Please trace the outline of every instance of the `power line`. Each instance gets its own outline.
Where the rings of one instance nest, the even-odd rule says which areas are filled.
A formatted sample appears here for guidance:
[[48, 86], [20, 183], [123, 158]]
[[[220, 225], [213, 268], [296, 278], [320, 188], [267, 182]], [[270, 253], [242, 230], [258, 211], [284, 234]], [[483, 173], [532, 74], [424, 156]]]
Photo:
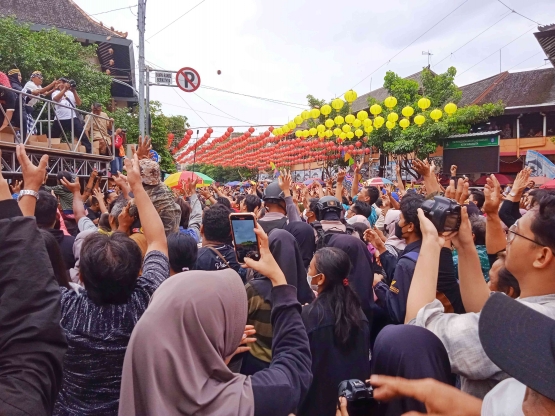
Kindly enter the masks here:
[[532, 27], [530, 28], [529, 28], [523, 33], [516, 38], [511, 41], [492, 53], [481, 60], [464, 71], [459, 74], [455, 76], [458, 77], [476, 66], [490, 57], [494, 55], [500, 51], [504, 48], [517, 40], [526, 34], [531, 30], [534, 28]]
[[531, 19], [526, 16], [523, 15], [510, 7], [502, 1], [500, 0], [497, 1], [500, 3], [508, 9], [526, 19], [532, 22], [533, 22], [538, 25], [542, 25], [540, 23]]
[[209, 86], [201, 85], [201, 88], [232, 94], [243, 96], [270, 102], [287, 106], [304, 109], [309, 106], [307, 105], [290, 102], [262, 97], [245, 94], [231, 91], [221, 89], [214, 87]]
[[449, 55], [433, 65], [435, 67], [448, 58], [477, 38], [484, 33], [500, 22], [513, 13], [514, 12], [509, 12], [500, 19], [494, 23], [474, 37], [468, 41]]
[[541, 51], [540, 51], [531, 56], [527, 58], [515, 65], [508, 69], [507, 71], [509, 71], [514, 68], [525, 62], [543, 52]]
[[179, 98], [183, 100], [191, 110], [195, 112], [195, 113], [202, 121], [208, 125], [208, 124], [197, 111], [192, 108], [188, 103], [176, 90], [172, 88], [172, 89], [176, 94]]
[[135, 5], [131, 5], [131, 6], [114, 9], [102, 12], [91, 14], [88, 15], [90, 16], [94, 16], [109, 13], [121, 10], [129, 9], [134, 8], [139, 6]]
[[441, 19], [431, 27], [415, 39], [404, 48], [391, 57], [388, 61], [385, 62], [364, 78], [352, 87], [352, 89], [358, 85], [363, 82], [384, 66], [388, 64], [392, 60], [399, 55], [404, 51], [429, 32], [437, 26], [456, 11], [466, 3], [468, 2], [468, 0], [464, 0], [461, 4]]
[[196, 111], [196, 112], [210, 115], [222, 118], [228, 119], [237, 120], [235, 117], [221, 116], [223, 115], [208, 112], [197, 110], [183, 106], [181, 106], [170, 103], [159, 101], [161, 103], [167, 105], [185, 109], [187, 110]]
[[170, 23], [165, 26], [153, 35], [148, 38], [147, 40], [149, 40], [151, 39], [158, 34], [163, 31], [170, 26], [179, 20], [193, 10], [206, 1], [207, 0], [202, 0], [197, 4], [186, 12]]
[[215, 106], [199, 95], [195, 92], [194, 93], [195, 95], [213, 107], [219, 111], [239, 121], [246, 123], [251, 123], [248, 121], [242, 120], [233, 116], [230, 114], [226, 112]]

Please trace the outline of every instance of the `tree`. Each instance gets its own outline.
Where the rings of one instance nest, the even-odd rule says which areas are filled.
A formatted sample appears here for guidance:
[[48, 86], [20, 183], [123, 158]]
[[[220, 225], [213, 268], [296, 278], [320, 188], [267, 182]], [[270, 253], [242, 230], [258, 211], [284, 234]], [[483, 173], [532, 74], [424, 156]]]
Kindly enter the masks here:
[[92, 103], [97, 102], [102, 103], [106, 108], [111, 96], [111, 77], [103, 73], [92, 63], [96, 57], [97, 45], [84, 46], [71, 36], [54, 29], [46, 29], [36, 32], [30, 30], [30, 25], [17, 22], [14, 17], [1, 17], [0, 22], [0, 70], [5, 71], [15, 67], [20, 69], [24, 82], [28, 79], [33, 71], [40, 70], [44, 78], [43, 86], [62, 76], [75, 80], [77, 84], [77, 90], [83, 102], [80, 108], [89, 112]]
[[[202, 173], [210, 177], [216, 181], [224, 183], [241, 180], [256, 180], [258, 177], [258, 169], [250, 169], [242, 167], [240, 168], [225, 167], [206, 164], [199, 164], [194, 166], [194, 171]], [[193, 165], [188, 165], [189, 170], [193, 170]]]
[[[172, 155], [167, 146], [169, 133], [173, 133], [178, 137], [183, 134], [188, 119], [184, 116], [168, 116], [164, 115], [161, 109], [161, 103], [156, 101], [150, 101], [150, 108], [151, 123], [150, 136], [153, 148], [161, 157], [160, 164], [161, 170], [167, 173], [172, 173], [176, 172], [176, 165]], [[137, 143], [139, 135], [138, 108], [136, 107], [132, 109], [124, 108], [117, 108], [111, 115], [114, 119], [115, 128], [123, 128], [127, 129], [127, 133], [128, 143]], [[177, 138], [174, 143], [179, 141]]]

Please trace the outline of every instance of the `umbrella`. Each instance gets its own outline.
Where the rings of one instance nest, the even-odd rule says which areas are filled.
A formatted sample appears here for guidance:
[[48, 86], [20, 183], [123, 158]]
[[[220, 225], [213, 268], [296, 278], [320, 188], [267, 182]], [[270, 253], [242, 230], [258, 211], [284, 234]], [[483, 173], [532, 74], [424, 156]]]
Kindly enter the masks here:
[[366, 183], [367, 186], [382, 186], [393, 183], [392, 181], [386, 178], [374, 177], [376, 178], [369, 179]]
[[163, 181], [168, 187], [172, 188], [179, 187], [181, 183], [187, 180], [191, 180], [202, 179], [198, 175], [192, 172], [185, 171], [181, 171], [170, 175]]
[[[497, 179], [500, 185], [509, 185], [507, 184], [513, 183], [514, 180], [510, 178], [505, 175], [498, 173], [494, 173], [494, 175]], [[487, 183], [486, 180], [489, 176], [488, 175], [484, 175], [477, 180], [475, 181], [475, 185], [484, 185]]]
[[232, 186], [232, 187], [240, 185], [242, 183], [239, 181], [232, 181], [225, 184], [227, 186]]
[[202, 173], [198, 172], [192, 172], [195, 174], [200, 178], [202, 179], [202, 182], [201, 186], [207, 186], [212, 184], [215, 182], [214, 179], [213, 179], [206, 175]]
[[303, 183], [308, 186], [309, 185], [313, 184], [314, 182], [318, 182], [322, 185], [325, 185], [325, 182], [323, 180], [316, 178], [311, 178], [309, 179], [304, 181]]
[[535, 185], [542, 185], [552, 180], [551, 178], [547, 178], [546, 176], [539, 176], [537, 177], [530, 177], [529, 179], [530, 181], [534, 181]]
[[555, 179], [553, 179], [545, 183], [541, 186], [539, 187], [542, 189], [555, 189]]

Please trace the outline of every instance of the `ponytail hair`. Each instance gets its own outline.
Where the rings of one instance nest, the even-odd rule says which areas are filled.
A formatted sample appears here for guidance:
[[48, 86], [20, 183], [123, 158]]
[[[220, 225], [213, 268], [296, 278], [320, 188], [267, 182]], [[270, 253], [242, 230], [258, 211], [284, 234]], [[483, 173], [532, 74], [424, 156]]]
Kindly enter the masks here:
[[325, 275], [325, 281], [323, 290], [316, 299], [316, 304], [320, 303], [328, 306], [334, 313], [335, 320], [334, 325], [335, 341], [342, 346], [348, 347], [350, 340], [354, 339], [353, 335], [357, 333], [361, 328], [361, 312], [360, 302], [357, 295], [351, 288], [349, 282], [349, 274], [352, 266], [349, 257], [343, 250], [332, 247], [324, 247], [315, 252], [315, 267], [317, 272]]

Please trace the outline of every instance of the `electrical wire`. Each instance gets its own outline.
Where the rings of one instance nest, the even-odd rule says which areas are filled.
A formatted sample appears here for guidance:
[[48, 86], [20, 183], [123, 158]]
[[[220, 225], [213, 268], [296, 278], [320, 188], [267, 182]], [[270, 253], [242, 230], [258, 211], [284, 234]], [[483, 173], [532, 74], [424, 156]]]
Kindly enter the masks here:
[[182, 99], [192, 111], [194, 111], [197, 116], [205, 123], [208, 125], [208, 124], [197, 111], [193, 109], [183, 97], [174, 89], [172, 89], [180, 99]]
[[539, 22], [535, 21], [533, 19], [527, 18], [529, 17], [523, 15], [510, 7], [502, 1], [500, 0], [497, 1], [500, 3], [508, 9], [526, 19], [532, 22], [533, 22], [538, 25], [542, 25]]
[[543, 52], [544, 51], [540, 51], [522, 61], [508, 69], [507, 71], [509, 71], [514, 68], [525, 62], [534, 57]]
[[216, 109], [224, 114], [228, 115], [228, 116], [233, 118], [237, 120], [242, 122], [252, 124], [248, 121], [242, 120], [233, 116], [230, 114], [224, 111], [212, 104], [202, 97], [195, 92], [194, 91], [194, 95], [195, 95]]
[[437, 22], [431, 27], [394, 55], [388, 60], [381, 65], [372, 72], [357, 83], [350, 89], [352, 89], [364, 81], [375, 73], [384, 66], [388, 64], [388, 63], [407, 49], [417, 41], [437, 26], [461, 7], [468, 2], [468, 0], [464, 0], [461, 4], [454, 9]]
[[445, 60], [450, 57], [464, 47], [484, 33], [513, 13], [514, 12], [510, 12], [506, 14], [503, 17], [497, 21], [484, 30], [474, 37], [468, 41], [449, 55], [445, 57], [441, 60], [433, 65], [435, 67]]
[[209, 86], [201, 85], [201, 88], [232, 94], [243, 96], [247, 97], [261, 100], [289, 106], [299, 108], [303, 108], [308, 107], [308, 105], [290, 102], [279, 100], [251, 95], [235, 92], [221, 89], [214, 87]]
[[218, 117], [228, 119], [235, 120], [237, 119], [233, 117], [223, 116], [222, 115], [208, 112], [197, 110], [183, 106], [181, 106], [170, 103], [159, 101], [161, 103], [167, 105], [185, 109], [187, 110], [196, 111], [196, 112], [210, 115]]
[[464, 71], [459, 74], [456, 75], [457, 78], [470, 70], [490, 57], [494, 55], [500, 51], [504, 48], [517, 40], [526, 34], [531, 30], [534, 28], [530, 27], [523, 33], [516, 38], [511, 41], [492, 53], [481, 60]]
[[151, 39], [158, 34], [163, 31], [176, 22], [199, 6], [207, 0], [202, 0], [197, 4], [186, 12], [170, 23], [165, 26], [153, 35], [148, 38], [147, 40], [149, 40]]
[[136, 7], [138, 7], [138, 5], [133, 5], [125, 7], [110, 10], [102, 12], [91, 14], [88, 15], [90, 16], [94, 16], [109, 13], [121, 10], [130, 9]]

